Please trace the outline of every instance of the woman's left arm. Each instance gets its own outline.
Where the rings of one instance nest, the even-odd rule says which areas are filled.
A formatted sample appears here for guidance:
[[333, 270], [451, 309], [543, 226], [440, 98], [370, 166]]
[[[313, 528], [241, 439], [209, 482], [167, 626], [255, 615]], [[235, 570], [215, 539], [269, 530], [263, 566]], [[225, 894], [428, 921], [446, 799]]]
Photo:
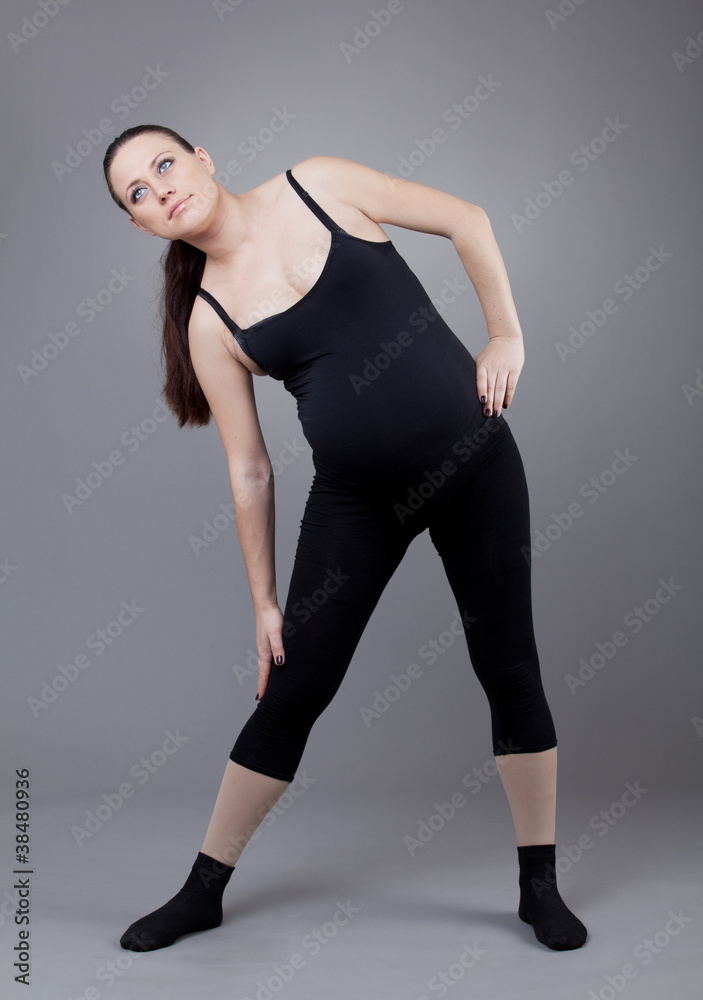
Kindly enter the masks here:
[[359, 209], [373, 221], [438, 235], [451, 239], [477, 294], [486, 320], [489, 342], [475, 358], [477, 370], [476, 389], [486, 415], [499, 414], [512, 400], [524, 361], [523, 338], [505, 267], [486, 212], [479, 206], [432, 187], [382, 173], [364, 165], [340, 157], [314, 156], [304, 162], [317, 192], [345, 201]]

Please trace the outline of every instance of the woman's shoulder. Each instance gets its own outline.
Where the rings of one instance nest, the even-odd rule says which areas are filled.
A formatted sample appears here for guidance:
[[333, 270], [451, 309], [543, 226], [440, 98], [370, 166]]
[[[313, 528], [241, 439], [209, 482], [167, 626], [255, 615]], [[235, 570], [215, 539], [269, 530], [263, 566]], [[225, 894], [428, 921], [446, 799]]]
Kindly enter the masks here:
[[314, 186], [318, 190], [327, 190], [331, 193], [337, 190], [355, 174], [366, 169], [363, 165], [351, 160], [340, 157], [320, 154], [312, 156], [291, 165], [290, 170], [296, 180], [305, 188]]
[[345, 171], [345, 164], [355, 166], [352, 161], [333, 156], [315, 155], [291, 164], [282, 171], [268, 178], [241, 195], [272, 209], [277, 209], [280, 204], [280, 197], [286, 198], [290, 185], [287, 175], [288, 170], [305, 191], [334, 194], [339, 191], [340, 183]]

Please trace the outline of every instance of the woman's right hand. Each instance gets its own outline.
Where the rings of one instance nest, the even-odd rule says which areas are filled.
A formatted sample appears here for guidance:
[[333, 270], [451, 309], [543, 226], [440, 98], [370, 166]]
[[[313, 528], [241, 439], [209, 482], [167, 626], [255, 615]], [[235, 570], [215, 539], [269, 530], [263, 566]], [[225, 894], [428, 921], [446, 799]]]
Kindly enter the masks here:
[[265, 692], [273, 660], [278, 666], [285, 661], [285, 653], [282, 641], [283, 615], [278, 605], [276, 604], [256, 612], [256, 636], [258, 659], [258, 677], [257, 700], [261, 699]]

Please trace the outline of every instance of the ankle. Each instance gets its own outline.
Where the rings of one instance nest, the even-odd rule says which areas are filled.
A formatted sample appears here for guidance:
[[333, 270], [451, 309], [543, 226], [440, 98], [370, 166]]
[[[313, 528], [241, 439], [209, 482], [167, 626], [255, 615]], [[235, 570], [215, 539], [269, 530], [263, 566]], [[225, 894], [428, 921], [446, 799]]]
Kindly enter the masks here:
[[587, 928], [568, 908], [560, 895], [557, 883], [555, 861], [555, 844], [518, 845], [520, 898], [518, 912], [520, 919], [532, 926], [538, 941], [555, 950], [568, 950], [581, 947], [587, 939]]

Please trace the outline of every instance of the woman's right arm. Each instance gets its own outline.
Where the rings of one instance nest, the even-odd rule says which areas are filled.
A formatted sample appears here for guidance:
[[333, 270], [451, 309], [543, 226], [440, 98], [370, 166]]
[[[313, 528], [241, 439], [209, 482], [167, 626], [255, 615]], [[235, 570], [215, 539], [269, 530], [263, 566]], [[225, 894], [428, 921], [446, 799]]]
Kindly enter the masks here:
[[273, 472], [258, 419], [251, 372], [231, 355], [222, 341], [222, 322], [208, 305], [198, 298], [193, 308], [189, 325], [189, 339], [191, 358], [196, 376], [206, 397], [227, 455], [239, 541], [244, 559], [255, 612], [259, 676], [257, 695], [263, 697], [273, 659], [285, 657], [282, 640], [283, 617], [277, 601], [275, 570], [275, 517]]

